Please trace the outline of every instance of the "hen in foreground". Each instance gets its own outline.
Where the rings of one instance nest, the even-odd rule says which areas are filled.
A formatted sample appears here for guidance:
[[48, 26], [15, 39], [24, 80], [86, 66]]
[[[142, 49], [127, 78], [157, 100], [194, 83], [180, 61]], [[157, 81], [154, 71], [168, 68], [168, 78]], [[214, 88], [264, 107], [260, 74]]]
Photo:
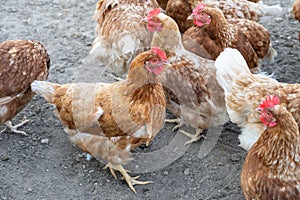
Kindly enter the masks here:
[[30, 84], [35, 80], [44, 80], [47, 78], [50, 65], [50, 58], [45, 48], [40, 42], [31, 40], [12, 40], [8, 41], [0, 42], [0, 124], [4, 123], [10, 128], [12, 132], [19, 133], [25, 135], [27, 133], [16, 129], [28, 121], [28, 119], [17, 125], [13, 126], [10, 121], [15, 115], [23, 109], [35, 94], [31, 91]]
[[244, 163], [241, 175], [241, 184], [244, 195], [247, 200], [258, 199], [265, 199], [272, 200], [279, 199], [298, 200], [300, 196], [300, 137], [298, 125], [290, 112], [288, 112], [284, 104], [280, 104], [280, 100], [279, 97], [270, 95], [260, 105], [258, 109], [260, 115], [260, 119], [266, 128], [261, 134], [258, 140], [251, 148], [248, 153]]
[[131, 189], [136, 192], [133, 185], [138, 184], [147, 184], [151, 182], [142, 182], [130, 177], [122, 165], [130, 161], [130, 151], [144, 143], [148, 144], [160, 130], [164, 124], [165, 114], [165, 97], [162, 86], [157, 77], [163, 71], [167, 60], [164, 52], [157, 48], [152, 48], [153, 49], [139, 54], [131, 63], [127, 80], [120, 81], [111, 84], [99, 83], [77, 83], [61, 85], [48, 82], [36, 81], [32, 83], [32, 90], [41, 95], [50, 103], [55, 105], [57, 109], [57, 115], [61, 121], [70, 137], [71, 141], [78, 145], [82, 150], [87, 152], [99, 160], [102, 159], [108, 162], [107, 166], [113, 175], [116, 179], [115, 170], [119, 171], [123, 176]]
[[159, 7], [158, 3], [154, 0], [99, 0], [94, 16], [94, 18], [98, 23], [96, 28], [97, 32], [97, 36], [93, 43], [93, 47], [90, 52], [90, 56], [97, 59], [104, 65], [119, 76], [126, 77], [130, 63], [139, 53], [150, 49], [151, 37], [145, 26], [143, 19], [149, 10]]
[[179, 29], [175, 21], [170, 17], [160, 12], [159, 8], [150, 11], [147, 17], [148, 23], [147, 27], [149, 31], [154, 32], [152, 43], [151, 45], [160, 47], [166, 52], [170, 65], [164, 72], [160, 78], [164, 86], [167, 99], [167, 109], [179, 119], [173, 120], [166, 120], [170, 122], [180, 122], [175, 128], [177, 128], [184, 124], [188, 125], [196, 129], [196, 134], [194, 135], [181, 131], [192, 139], [188, 143], [199, 140], [204, 129], [221, 125], [227, 121], [224, 97], [224, 92], [217, 82], [215, 73], [216, 69], [213, 61], [202, 58], [186, 50], [183, 46]]
[[234, 49], [226, 48], [217, 59], [215, 63], [217, 70], [217, 79], [221, 87], [224, 88], [227, 111], [232, 122], [237, 124], [242, 129], [242, 133], [239, 137], [240, 141], [240, 146], [247, 150], [256, 142], [262, 132], [264, 131], [265, 127], [260, 121], [259, 116], [256, 111], [256, 109], [267, 95], [273, 94], [278, 96], [283, 104], [285, 104], [287, 109], [294, 117], [299, 127], [300, 123], [300, 84], [293, 84], [281, 83], [263, 74], [252, 74], [249, 69], [243, 57], [238, 50]]

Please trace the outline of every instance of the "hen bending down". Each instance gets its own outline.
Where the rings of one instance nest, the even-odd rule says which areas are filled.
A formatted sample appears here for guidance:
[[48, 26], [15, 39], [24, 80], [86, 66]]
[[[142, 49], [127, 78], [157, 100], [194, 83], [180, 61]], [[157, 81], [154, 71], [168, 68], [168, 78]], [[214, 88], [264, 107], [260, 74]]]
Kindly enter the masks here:
[[192, 135], [185, 132], [184, 133], [192, 138], [189, 142], [197, 141], [201, 136], [202, 131], [211, 127], [216, 127], [223, 124], [227, 121], [224, 97], [224, 92], [217, 82], [215, 73], [216, 69], [213, 61], [202, 58], [186, 50], [183, 46], [179, 29], [175, 21], [170, 17], [160, 12], [160, 9], [155, 9], [150, 11], [147, 17], [148, 24], [147, 26], [149, 31], [154, 32], [152, 43], [151, 45], [161, 47], [167, 54], [168, 59], [170, 62], [170, 66], [164, 71], [160, 77], [162, 81], [167, 99], [167, 107], [170, 112], [181, 120], [175, 120], [181, 123], [175, 127], [179, 127], [184, 124], [188, 125], [196, 129], [196, 134]]
[[98, 23], [96, 28], [97, 32], [97, 36], [94, 41], [92, 49], [90, 52], [90, 58], [96, 58], [104, 65], [119, 76], [126, 77], [130, 63], [139, 53], [150, 49], [151, 37], [145, 26], [143, 19], [149, 10], [159, 7], [158, 3], [154, 0], [99, 0], [93, 17]]
[[35, 94], [31, 91], [30, 84], [35, 80], [44, 80], [47, 78], [50, 65], [50, 58], [45, 48], [40, 42], [32, 40], [12, 40], [8, 41], [0, 42], [0, 124], [5, 123], [10, 128], [12, 132], [19, 133], [25, 135], [27, 133], [16, 129], [28, 121], [28, 119], [17, 125], [13, 126], [10, 121], [15, 115], [23, 109]]
[[246, 200], [259, 199], [279, 199], [298, 200], [300, 196], [300, 140], [299, 127], [291, 113], [286, 108], [285, 104], [280, 102], [279, 96], [270, 95], [262, 102], [258, 108], [260, 119], [266, 128], [265, 129], [255, 144], [251, 148], [248, 153], [244, 163], [241, 175], [241, 186]]
[[220, 53], [227, 47], [236, 48], [241, 52], [250, 68], [254, 68], [258, 66], [259, 60], [267, 58], [267, 60], [272, 61], [276, 55], [276, 51], [272, 47], [270, 40], [270, 34], [267, 29], [258, 23], [251, 20], [243, 19], [226, 19], [220, 9], [208, 6], [203, 3], [200, 3], [194, 8], [193, 12], [188, 18], [193, 19], [195, 26], [188, 29], [183, 36], [183, 44], [186, 49], [202, 57], [215, 60]]
[[239, 137], [240, 141], [240, 146], [247, 150], [256, 142], [262, 132], [264, 131], [265, 127], [260, 121], [259, 116], [256, 110], [267, 95], [275, 95], [279, 97], [282, 104], [285, 104], [287, 109], [293, 116], [299, 127], [300, 123], [300, 84], [293, 84], [281, 83], [263, 74], [252, 74], [249, 69], [243, 57], [238, 50], [234, 49], [226, 48], [217, 59], [215, 64], [217, 69], [217, 78], [218, 82], [225, 92], [225, 98], [227, 111], [232, 122], [237, 124], [242, 129], [242, 133]]
[[82, 149], [98, 159], [103, 159], [107, 161], [112, 175], [116, 178], [114, 170], [118, 170], [123, 176], [131, 189], [136, 192], [133, 185], [138, 184], [146, 184], [151, 182], [142, 182], [130, 177], [126, 170], [121, 166], [130, 160], [130, 151], [144, 143], [148, 144], [153, 139], [163, 126], [165, 117], [165, 97], [162, 86], [158, 79], [159, 74], [163, 71], [166, 63], [166, 56], [159, 48], [154, 48], [138, 55], [131, 63], [127, 80], [120, 81], [111, 84], [99, 83], [77, 83], [61, 85], [48, 82], [35, 81], [32, 85], [32, 90], [41, 95], [50, 103], [55, 105], [57, 109], [57, 115], [64, 126], [72, 141]]

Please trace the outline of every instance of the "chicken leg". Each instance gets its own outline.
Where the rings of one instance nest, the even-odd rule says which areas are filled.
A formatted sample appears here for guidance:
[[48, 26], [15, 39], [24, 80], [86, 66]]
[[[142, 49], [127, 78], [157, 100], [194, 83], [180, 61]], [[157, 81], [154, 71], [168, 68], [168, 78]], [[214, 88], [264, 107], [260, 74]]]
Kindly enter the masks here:
[[[12, 125], [11, 121], [9, 121], [5, 122], [5, 125], [12, 131], [10, 132], [16, 133], [23, 134], [21, 135], [27, 136], [27, 133], [26, 132], [17, 130], [17, 128], [18, 128], [28, 122], [30, 121], [26, 119], [24, 120], [20, 123], [16, 125]], [[1, 133], [5, 131], [6, 129], [5, 127], [5, 129], [1, 131]]]
[[104, 169], [109, 168], [109, 169], [111, 173], [114, 177], [116, 180], [117, 178], [117, 177], [114, 171], [115, 170], [119, 171], [123, 176], [123, 177], [129, 186], [132, 191], [136, 193], [136, 191], [133, 185], [143, 185], [148, 184], [153, 182], [151, 181], [138, 181], [139, 176], [133, 177], [132, 177], [126, 172], [129, 172], [125, 169], [124, 169], [122, 165], [114, 165], [110, 163], [108, 163], [104, 168]]
[[180, 128], [182, 125], [180, 122], [181, 122], [181, 119], [179, 118], [175, 118], [177, 119], [165, 119], [165, 123], [175, 123], [178, 125], [175, 125], [172, 129], [173, 132]]
[[203, 129], [201, 129], [197, 128], [196, 131], [196, 133], [194, 134], [189, 133], [183, 130], [179, 130], [180, 132], [187, 136], [191, 138], [192, 139], [186, 142], [185, 142], [184, 146], [185, 145], [198, 141], [202, 138], [206, 138], [204, 137], [206, 136], [202, 135]]
[[[188, 141], [183, 145], [185, 145], [198, 141], [202, 138], [206, 138], [204, 137], [206, 136], [202, 135], [203, 129], [196, 128], [196, 133], [194, 134], [189, 133], [183, 130], [178, 130], [182, 133], [187, 136], [191, 138], [192, 139]], [[179, 122], [181, 122], [181, 119], [179, 118], [175, 118], [177, 119], [165, 119], [165, 122], [168, 123], [176, 123], [178, 124], [174, 127], [173, 127], [172, 131], [174, 131], [180, 128], [183, 125]]]

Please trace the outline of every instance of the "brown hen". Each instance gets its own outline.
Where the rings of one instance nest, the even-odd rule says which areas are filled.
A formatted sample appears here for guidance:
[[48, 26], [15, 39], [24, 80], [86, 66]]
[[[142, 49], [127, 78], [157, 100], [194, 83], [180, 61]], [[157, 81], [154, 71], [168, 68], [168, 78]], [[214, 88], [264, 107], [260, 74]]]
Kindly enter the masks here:
[[300, 137], [298, 125], [290, 112], [288, 112], [284, 103], [280, 104], [280, 100], [278, 96], [267, 96], [267, 99], [262, 102], [258, 109], [260, 113], [260, 117], [261, 121], [266, 127], [257, 141], [251, 148], [248, 153], [244, 163], [241, 175], [241, 186], [246, 200], [258, 199], [265, 200], [285, 199], [288, 200], [298, 200], [300, 196]]
[[99, 0], [94, 14], [94, 18], [97, 22], [97, 36], [94, 41], [92, 49], [90, 52], [90, 58], [97, 58], [100, 62], [100, 64], [104, 65], [119, 76], [126, 77], [130, 63], [135, 57], [135, 56], [144, 51], [150, 49], [151, 37], [145, 26], [143, 19], [149, 10], [159, 7], [158, 3], [154, 0]]
[[[300, 21], [300, 0], [295, 0], [292, 6], [293, 15], [296, 20]], [[300, 31], [298, 35], [298, 39], [300, 42]]]
[[183, 33], [189, 28], [193, 26], [193, 21], [187, 20], [188, 16], [192, 13], [192, 11], [198, 4], [202, 2], [206, 4], [215, 8], [219, 8], [227, 19], [238, 18], [247, 19], [257, 21], [259, 21], [261, 17], [266, 15], [277, 16], [281, 14], [282, 8], [278, 5], [271, 6], [260, 4], [253, 3], [246, 0], [169, 0], [166, 9], [166, 14], [172, 17], [177, 23], [181, 32]]
[[226, 20], [220, 9], [207, 6], [201, 2], [193, 11], [189, 18], [193, 19], [195, 26], [188, 29], [183, 36], [183, 44], [186, 49], [193, 52], [198, 55], [206, 58], [215, 60], [220, 53], [227, 47], [237, 48], [242, 54], [246, 60], [250, 68], [254, 68], [258, 66], [258, 59], [267, 57], [271, 62], [276, 55], [276, 51], [272, 47], [270, 41], [270, 34], [263, 26], [251, 20], [243, 19], [234, 19]]
[[28, 121], [28, 119], [17, 125], [13, 126], [10, 121], [15, 115], [23, 109], [35, 94], [31, 91], [30, 84], [35, 80], [45, 80], [48, 75], [50, 64], [50, 58], [45, 48], [40, 42], [32, 40], [12, 40], [8, 41], [0, 42], [0, 123], [5, 123], [10, 128], [12, 132], [19, 133], [25, 135], [27, 134], [23, 131], [19, 131], [16, 129]]
[[218, 82], [225, 92], [225, 98], [227, 111], [232, 122], [236, 123], [243, 131], [239, 137], [240, 141], [240, 146], [247, 150], [255, 143], [265, 128], [265, 127], [260, 121], [259, 116], [256, 111], [257, 108], [265, 97], [271, 94], [277, 95], [280, 99], [282, 103], [286, 104], [286, 108], [293, 116], [300, 127], [300, 84], [293, 84], [281, 83], [272, 78], [267, 76], [264, 74], [252, 74], [249, 69], [243, 57], [238, 50], [234, 49], [226, 48], [217, 59], [215, 63], [217, 70], [217, 78]]
[[108, 162], [107, 166], [115, 178], [116, 176], [113, 170], [118, 170], [123, 176], [131, 189], [135, 192], [133, 185], [138, 184], [146, 184], [151, 182], [143, 182], [135, 180], [137, 178], [131, 178], [122, 165], [126, 163], [130, 160], [130, 150], [134, 149], [144, 143], [148, 144], [153, 139], [163, 126], [165, 117], [165, 97], [161, 83], [158, 81], [158, 77], [163, 70], [166, 62], [166, 56], [158, 47], [153, 49], [139, 54], [131, 63], [127, 80], [120, 81], [111, 84], [101, 83], [76, 83], [61, 85], [48, 82], [36, 81], [32, 84], [32, 90], [43, 96], [50, 103], [55, 105], [57, 109], [57, 115], [65, 127], [70, 139], [82, 149], [98, 159], [103, 159]]
[[[196, 129], [196, 134], [194, 135], [184, 132], [188, 136], [192, 138], [188, 143], [196, 141], [201, 138], [201, 134], [204, 129], [221, 125], [227, 120], [226, 115], [226, 111], [224, 99], [224, 92], [217, 82], [215, 73], [216, 71], [213, 61], [202, 58], [184, 49], [178, 27], [175, 21], [170, 17], [160, 12], [159, 8], [150, 11], [147, 17], [148, 23], [147, 27], [149, 31], [154, 32], [152, 43], [151, 45], [160, 47], [166, 52], [170, 65], [164, 72], [160, 78], [164, 86], [167, 99], [167, 107], [178, 119], [174, 121], [180, 124], [174, 128], [177, 128], [184, 124], [188, 125]], [[166, 120], [171, 122], [174, 120]]]

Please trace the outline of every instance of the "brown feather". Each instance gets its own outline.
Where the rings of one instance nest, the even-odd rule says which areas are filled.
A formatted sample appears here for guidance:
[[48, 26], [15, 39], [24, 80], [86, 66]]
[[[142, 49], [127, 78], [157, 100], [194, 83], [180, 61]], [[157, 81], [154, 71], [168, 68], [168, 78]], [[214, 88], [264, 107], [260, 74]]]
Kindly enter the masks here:
[[[131, 63], [127, 81], [126, 80], [110, 84], [100, 83], [76, 83], [60, 85], [46, 82], [39, 83], [35, 83], [33, 87], [36, 92], [44, 96], [48, 101], [56, 106], [57, 110], [57, 114], [70, 136], [72, 141], [85, 151], [91, 153], [94, 157], [104, 159], [113, 164], [123, 164], [130, 160], [128, 152], [133, 149], [153, 138], [160, 130], [164, 123], [166, 103], [162, 85], [158, 80], [156, 75], [146, 69], [145, 63], [150, 60], [158, 56], [151, 51], [147, 51], [138, 55]], [[40, 90], [39, 87], [49, 88], [54, 93], [44, 92], [48, 89]], [[103, 144], [103, 148], [98, 146]]]
[[257, 142], [253, 145], [248, 154], [244, 163], [241, 175], [241, 184], [244, 195], [247, 200], [254, 199], [288, 199], [295, 200], [299, 199], [300, 193], [300, 141], [299, 128], [291, 113], [290, 113], [281, 105], [271, 110], [271, 111], [276, 119], [277, 125], [272, 128], [267, 128], [261, 135]]
[[34, 95], [30, 88], [30, 84], [35, 80], [45, 80], [48, 75], [50, 64], [50, 59], [48, 54], [46, 50], [42, 44], [38, 41], [22, 40], [12, 40], [10, 41], [5, 41], [0, 43], [0, 98], [10, 97], [10, 100], [4, 103], [0, 101], [0, 106], [1, 110], [0, 117], [0, 122], [2, 123], [12, 119], [16, 114], [24, 108]]
[[[207, 58], [207, 53], [211, 59], [215, 60], [218, 56], [226, 47], [230, 47], [238, 49], [241, 53], [245, 59], [250, 69], [257, 67], [258, 63], [258, 57], [255, 51], [247, 37], [239, 28], [241, 27], [235, 26], [227, 21], [224, 16], [221, 10], [214, 8], [206, 6], [204, 10], [211, 18], [211, 23], [202, 27], [195, 26], [189, 29], [184, 33], [183, 38], [183, 43], [185, 48], [190, 51], [200, 56]], [[200, 54], [204, 52], [203, 56]]]
[[100, 0], [97, 5], [93, 18], [97, 21], [97, 28], [96, 26], [97, 36], [93, 43], [93, 47], [90, 53], [93, 57], [97, 57], [100, 61], [103, 64], [119, 75], [125, 77], [128, 71], [128, 68], [132, 60], [140, 53], [150, 49], [151, 35], [147, 30], [143, 19], [145, 18], [148, 11], [159, 6], [156, 0]]

